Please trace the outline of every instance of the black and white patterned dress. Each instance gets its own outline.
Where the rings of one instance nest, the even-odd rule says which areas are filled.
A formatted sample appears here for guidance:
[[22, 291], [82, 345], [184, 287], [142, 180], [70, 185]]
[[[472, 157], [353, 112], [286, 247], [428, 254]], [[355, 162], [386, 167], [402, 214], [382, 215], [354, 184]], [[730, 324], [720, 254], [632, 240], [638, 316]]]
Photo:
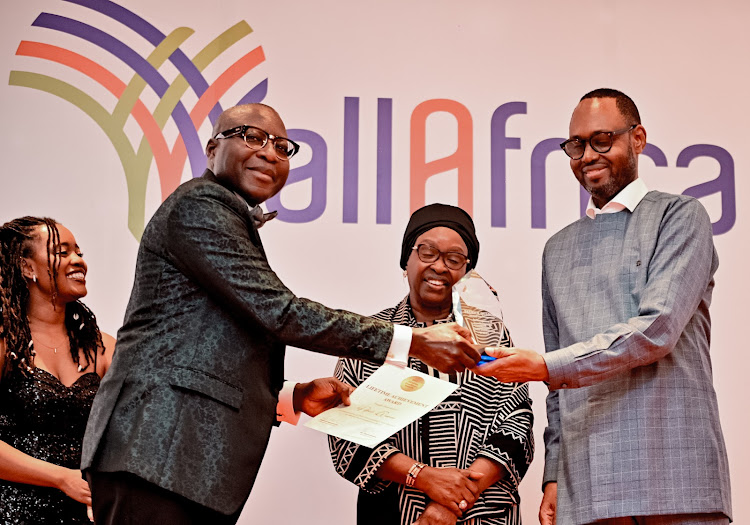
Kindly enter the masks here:
[[[433, 467], [468, 468], [477, 457], [485, 457], [503, 466], [510, 474], [483, 492], [473, 507], [458, 523], [469, 525], [520, 525], [518, 485], [533, 458], [534, 444], [532, 431], [533, 419], [527, 384], [504, 383], [466, 371], [448, 376], [459, 388], [438, 406], [419, 420], [409, 425], [374, 448], [369, 448], [329, 435], [329, 449], [337, 472], [360, 488], [357, 513], [357, 525], [411, 525], [423, 512], [428, 502], [426, 495], [418, 490], [378, 479], [374, 474], [388, 457], [399, 452]], [[352, 359], [339, 359], [335, 372], [336, 377], [353, 386], [359, 385], [377, 369], [376, 365]], [[411, 327], [425, 326], [415, 319], [407, 297], [395, 307], [380, 312], [375, 318]], [[409, 358], [409, 367], [436, 376], [440, 373], [414, 358]], [[501, 345], [512, 344], [508, 335]], [[453, 315], [437, 323], [453, 321]]]

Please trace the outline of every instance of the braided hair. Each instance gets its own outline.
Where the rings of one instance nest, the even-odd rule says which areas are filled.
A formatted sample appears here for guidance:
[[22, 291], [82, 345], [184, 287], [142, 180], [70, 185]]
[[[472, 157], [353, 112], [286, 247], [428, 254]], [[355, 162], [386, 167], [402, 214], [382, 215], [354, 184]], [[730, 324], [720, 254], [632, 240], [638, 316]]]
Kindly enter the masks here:
[[[60, 236], [56, 221], [52, 219], [27, 216], [6, 223], [0, 226], [0, 338], [4, 339], [6, 346], [4, 366], [0, 373], [0, 377], [4, 377], [16, 368], [25, 374], [33, 365], [35, 353], [27, 313], [30, 295], [27, 283], [22, 271], [22, 260], [32, 254], [34, 240], [38, 238], [38, 228], [45, 225], [49, 234], [47, 240], [47, 270], [52, 286], [51, 303], [55, 306], [58, 293], [57, 277], [60, 261], [56, 248], [59, 243]], [[93, 312], [79, 300], [65, 305], [65, 325], [70, 344], [70, 351], [74, 362], [79, 366], [79, 370], [85, 370], [93, 362], [97, 351], [104, 352], [102, 337]], [[81, 362], [82, 356], [85, 362]]]

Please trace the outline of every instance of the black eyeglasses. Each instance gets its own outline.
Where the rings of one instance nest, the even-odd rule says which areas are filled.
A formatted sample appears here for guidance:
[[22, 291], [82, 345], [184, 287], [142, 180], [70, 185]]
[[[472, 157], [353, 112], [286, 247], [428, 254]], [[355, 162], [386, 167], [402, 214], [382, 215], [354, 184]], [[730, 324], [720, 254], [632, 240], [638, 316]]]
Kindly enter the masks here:
[[243, 138], [247, 146], [254, 150], [259, 150], [265, 147], [269, 140], [272, 142], [273, 149], [278, 159], [283, 160], [287, 160], [299, 151], [300, 146], [289, 138], [274, 136], [259, 128], [247, 125], [242, 125], [219, 133], [214, 136], [215, 139], [224, 139], [233, 137], [239, 135]]
[[614, 131], [599, 132], [592, 135], [588, 140], [577, 138], [572, 138], [561, 143], [560, 146], [571, 159], [576, 160], [581, 159], [585, 152], [586, 143], [588, 143], [593, 150], [598, 153], [607, 153], [613, 147], [613, 137], [630, 131], [636, 128], [638, 124], [634, 124], [628, 128]]
[[412, 250], [416, 250], [419, 260], [425, 263], [432, 263], [438, 260], [441, 256], [445, 265], [445, 266], [452, 270], [459, 270], [470, 261], [465, 255], [459, 252], [442, 252], [431, 245], [423, 243], [413, 247]]

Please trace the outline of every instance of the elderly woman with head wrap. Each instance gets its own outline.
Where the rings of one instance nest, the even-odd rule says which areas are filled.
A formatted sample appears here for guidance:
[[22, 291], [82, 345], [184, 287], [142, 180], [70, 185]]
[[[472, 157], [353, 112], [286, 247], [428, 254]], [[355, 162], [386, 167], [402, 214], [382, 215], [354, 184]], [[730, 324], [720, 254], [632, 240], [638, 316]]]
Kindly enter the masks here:
[[0, 523], [59, 524], [89, 523], [86, 506], [91, 504], [90, 490], [80, 471], [81, 447], [88, 416], [100, 380], [111, 360], [115, 339], [99, 331], [95, 316], [80, 300], [87, 293], [86, 282], [87, 265], [72, 233], [64, 226], [49, 218], [23, 217], [0, 225]]
[[[460, 374], [442, 375], [415, 358], [409, 358], [409, 367], [457, 383], [458, 389], [432, 411], [372, 449], [335, 437], [328, 437], [331, 454], [338, 473], [359, 487], [357, 525], [424, 525], [461, 523], [471, 525], [520, 525], [518, 485], [533, 457], [532, 414], [527, 385], [501, 382], [466, 371]], [[409, 283], [409, 294], [394, 307], [381, 311], [375, 318], [409, 326], [421, 326], [454, 321], [452, 286], [477, 264], [479, 244], [471, 217], [460, 208], [435, 203], [417, 210], [411, 217], [404, 235], [400, 262]], [[339, 379], [356, 387], [376, 370], [376, 366], [357, 360], [339, 359], [335, 374]]]

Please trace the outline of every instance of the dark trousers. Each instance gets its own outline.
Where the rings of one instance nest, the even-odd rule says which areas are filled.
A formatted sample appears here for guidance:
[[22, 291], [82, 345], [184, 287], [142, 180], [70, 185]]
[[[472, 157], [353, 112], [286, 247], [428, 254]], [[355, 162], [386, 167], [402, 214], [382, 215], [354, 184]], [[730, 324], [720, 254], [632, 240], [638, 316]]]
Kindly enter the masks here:
[[233, 525], [238, 521], [242, 507], [231, 515], [225, 515], [146, 481], [132, 474], [124, 472], [108, 472], [86, 471], [92, 493], [94, 520], [97, 525], [210, 525]]

